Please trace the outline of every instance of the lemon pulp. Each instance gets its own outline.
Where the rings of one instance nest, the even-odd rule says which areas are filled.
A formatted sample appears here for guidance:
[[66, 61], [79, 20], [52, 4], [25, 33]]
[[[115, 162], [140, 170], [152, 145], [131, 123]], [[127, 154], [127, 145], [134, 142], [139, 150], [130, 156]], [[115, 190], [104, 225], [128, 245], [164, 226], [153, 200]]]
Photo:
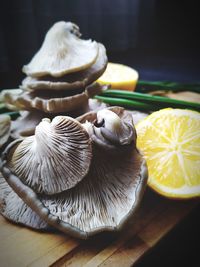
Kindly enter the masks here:
[[136, 126], [137, 134], [138, 134], [137, 143], [138, 148], [143, 152], [145, 159], [146, 157], [149, 173], [148, 185], [159, 193], [166, 196], [174, 198], [186, 198], [200, 196], [200, 113], [194, 111], [178, 109], [171, 109], [169, 108], [154, 112]]
[[133, 91], [134, 90], [137, 83], [138, 77], [138, 72], [132, 68], [122, 64], [113, 63], [109, 62], [105, 71], [101, 77], [96, 81], [100, 83], [101, 84], [110, 84], [111, 86], [111, 88], [118, 89]]

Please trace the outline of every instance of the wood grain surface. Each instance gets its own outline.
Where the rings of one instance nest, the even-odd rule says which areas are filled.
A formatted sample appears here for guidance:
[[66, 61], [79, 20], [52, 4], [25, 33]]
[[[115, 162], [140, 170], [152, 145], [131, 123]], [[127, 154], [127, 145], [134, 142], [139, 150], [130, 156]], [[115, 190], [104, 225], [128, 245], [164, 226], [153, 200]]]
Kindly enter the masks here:
[[138, 211], [137, 218], [130, 220], [129, 224], [121, 232], [115, 233], [103, 233], [93, 237], [85, 241], [72, 238], [58, 231], [52, 232], [39, 232], [17, 225], [10, 223], [0, 215], [0, 267], [20, 267], [27, 266], [42, 267], [49, 266], [56, 267], [75, 266], [73, 267], [84, 266], [90, 267], [99, 266], [121, 266], [125, 267], [132, 266], [150, 249], [156, 245], [159, 240], [160, 240], [199, 204], [199, 200], [185, 201], [178, 201], [168, 200], [159, 196], [148, 189], [145, 193], [141, 206]]

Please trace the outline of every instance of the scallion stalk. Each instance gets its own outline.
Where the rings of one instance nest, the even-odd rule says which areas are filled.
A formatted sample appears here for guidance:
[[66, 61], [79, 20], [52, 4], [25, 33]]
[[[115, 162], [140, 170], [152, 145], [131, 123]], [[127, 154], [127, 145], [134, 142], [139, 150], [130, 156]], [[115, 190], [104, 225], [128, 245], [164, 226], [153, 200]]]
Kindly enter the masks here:
[[[152, 95], [135, 92], [126, 91], [122, 90], [106, 90], [100, 94], [102, 97], [115, 98], [120, 98], [124, 100], [124, 104], [127, 100], [137, 100], [137, 102], [150, 105], [152, 106], [156, 106], [155, 108], [173, 107], [174, 108], [185, 108], [197, 110], [200, 110], [200, 103], [186, 101], [168, 98], [166, 97], [156, 96], [152, 96]], [[115, 102], [117, 101], [116, 99]]]
[[100, 96], [98, 95], [93, 98], [103, 101], [105, 103], [112, 105], [117, 105], [125, 107], [132, 109], [147, 111], [150, 110], [155, 110], [160, 109], [155, 105], [149, 104], [138, 101], [122, 98], [114, 97]]

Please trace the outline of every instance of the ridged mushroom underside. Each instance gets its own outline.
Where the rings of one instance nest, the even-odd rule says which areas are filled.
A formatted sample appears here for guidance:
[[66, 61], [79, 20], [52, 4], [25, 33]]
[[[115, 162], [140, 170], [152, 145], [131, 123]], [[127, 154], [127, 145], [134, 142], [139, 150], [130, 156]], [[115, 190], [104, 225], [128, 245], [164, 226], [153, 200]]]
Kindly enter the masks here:
[[112, 160], [110, 155], [103, 152], [95, 153], [89, 173], [77, 186], [72, 189], [55, 196], [41, 198], [42, 203], [49, 209], [51, 214], [58, 216], [60, 220], [70, 224], [78, 229], [88, 233], [94, 231], [99, 228], [106, 230], [110, 228], [118, 228], [123, 221], [128, 215], [138, 204], [138, 199], [141, 199], [146, 181], [146, 177], [144, 175], [144, 163], [140, 154], [134, 149], [132, 151], [124, 154], [112, 156]]
[[74, 186], [87, 174], [90, 164], [92, 156], [92, 151], [91, 142], [87, 133], [80, 123], [69, 117], [61, 116], [56, 116], [51, 123], [49, 119], [43, 119], [41, 123], [36, 128], [35, 135], [26, 138], [16, 146], [13, 153], [10, 156], [9, 163], [12, 169], [20, 178], [23, 182], [39, 193], [53, 194], [61, 192]]
[[35, 229], [48, 229], [49, 227], [45, 221], [40, 218], [28, 205], [16, 194], [3, 177], [1, 173], [0, 174], [0, 213], [6, 218], [16, 223], [19, 223]]
[[[50, 195], [44, 194], [37, 194], [34, 192], [35, 188], [22, 182], [20, 173], [12, 169], [6, 160], [13, 149], [14, 143], [8, 146], [2, 157], [3, 161], [2, 172], [5, 178], [19, 196], [23, 198], [26, 203], [49, 224], [59, 229], [64, 232], [80, 238], [86, 238], [99, 232], [117, 230], [121, 229], [125, 222], [134, 215], [143, 196], [148, 177], [146, 162], [135, 146], [136, 140], [135, 130], [132, 120], [129, 115], [121, 108], [114, 107], [115, 112], [108, 109], [101, 110], [96, 113], [96, 120], [94, 121], [95, 116], [91, 117], [91, 113], [87, 114], [90, 121], [86, 121], [82, 126], [86, 130], [92, 141], [92, 146], [93, 154], [89, 168], [89, 172], [73, 187], [61, 192]], [[102, 127], [114, 134], [114, 137], [101, 134]], [[100, 130], [100, 134], [95, 131], [95, 127]], [[96, 140], [100, 140], [100, 145]]]
[[91, 66], [95, 62], [98, 55], [98, 45], [95, 41], [87, 40], [80, 39], [80, 34], [78, 26], [70, 22], [61, 21], [54, 24], [49, 30], [46, 35], [43, 43], [39, 51], [37, 52], [28, 65], [25, 65], [22, 69], [24, 73], [33, 77], [38, 77], [46, 75], [50, 75], [55, 77], [59, 77], [67, 73], [71, 73], [85, 69]]

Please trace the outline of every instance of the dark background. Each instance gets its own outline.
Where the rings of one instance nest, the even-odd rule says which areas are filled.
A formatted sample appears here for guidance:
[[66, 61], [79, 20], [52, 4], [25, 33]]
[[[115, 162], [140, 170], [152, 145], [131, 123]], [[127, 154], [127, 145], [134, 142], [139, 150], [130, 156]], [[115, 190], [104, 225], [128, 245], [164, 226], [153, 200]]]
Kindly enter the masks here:
[[[200, 19], [198, 1], [172, 0], [71, 0], [47, 0], [26, 0], [10, 1], [1, 1], [0, 14], [0, 90], [6, 88], [17, 88], [24, 76], [21, 71], [22, 66], [28, 62], [39, 48], [46, 32], [55, 21], [63, 20], [78, 23], [84, 39], [91, 38], [103, 43], [107, 49], [109, 61], [124, 63], [133, 67], [139, 71], [140, 78], [144, 80], [163, 80], [189, 82], [200, 81]], [[143, 261], [138, 263], [137, 267], [159, 266], [200, 266], [199, 245], [199, 230], [200, 226], [199, 211], [196, 210], [173, 231], [165, 240], [160, 242], [153, 251], [146, 256]]]
[[200, 18], [198, 5], [198, 1], [172, 0], [70, 0], [21, 0], [15, 1], [8, 0], [6, 1], [1, 1], [0, 14], [0, 88], [8, 88], [17, 87], [20, 83], [23, 77], [21, 70], [22, 66], [28, 63], [34, 54], [41, 45], [46, 31], [57, 21], [62, 20], [76, 22], [79, 26], [84, 38], [91, 38], [101, 42], [106, 46], [109, 60], [124, 63], [136, 68], [139, 72], [141, 79], [150, 80], [163, 80], [189, 82], [199, 81], [200, 73]]

